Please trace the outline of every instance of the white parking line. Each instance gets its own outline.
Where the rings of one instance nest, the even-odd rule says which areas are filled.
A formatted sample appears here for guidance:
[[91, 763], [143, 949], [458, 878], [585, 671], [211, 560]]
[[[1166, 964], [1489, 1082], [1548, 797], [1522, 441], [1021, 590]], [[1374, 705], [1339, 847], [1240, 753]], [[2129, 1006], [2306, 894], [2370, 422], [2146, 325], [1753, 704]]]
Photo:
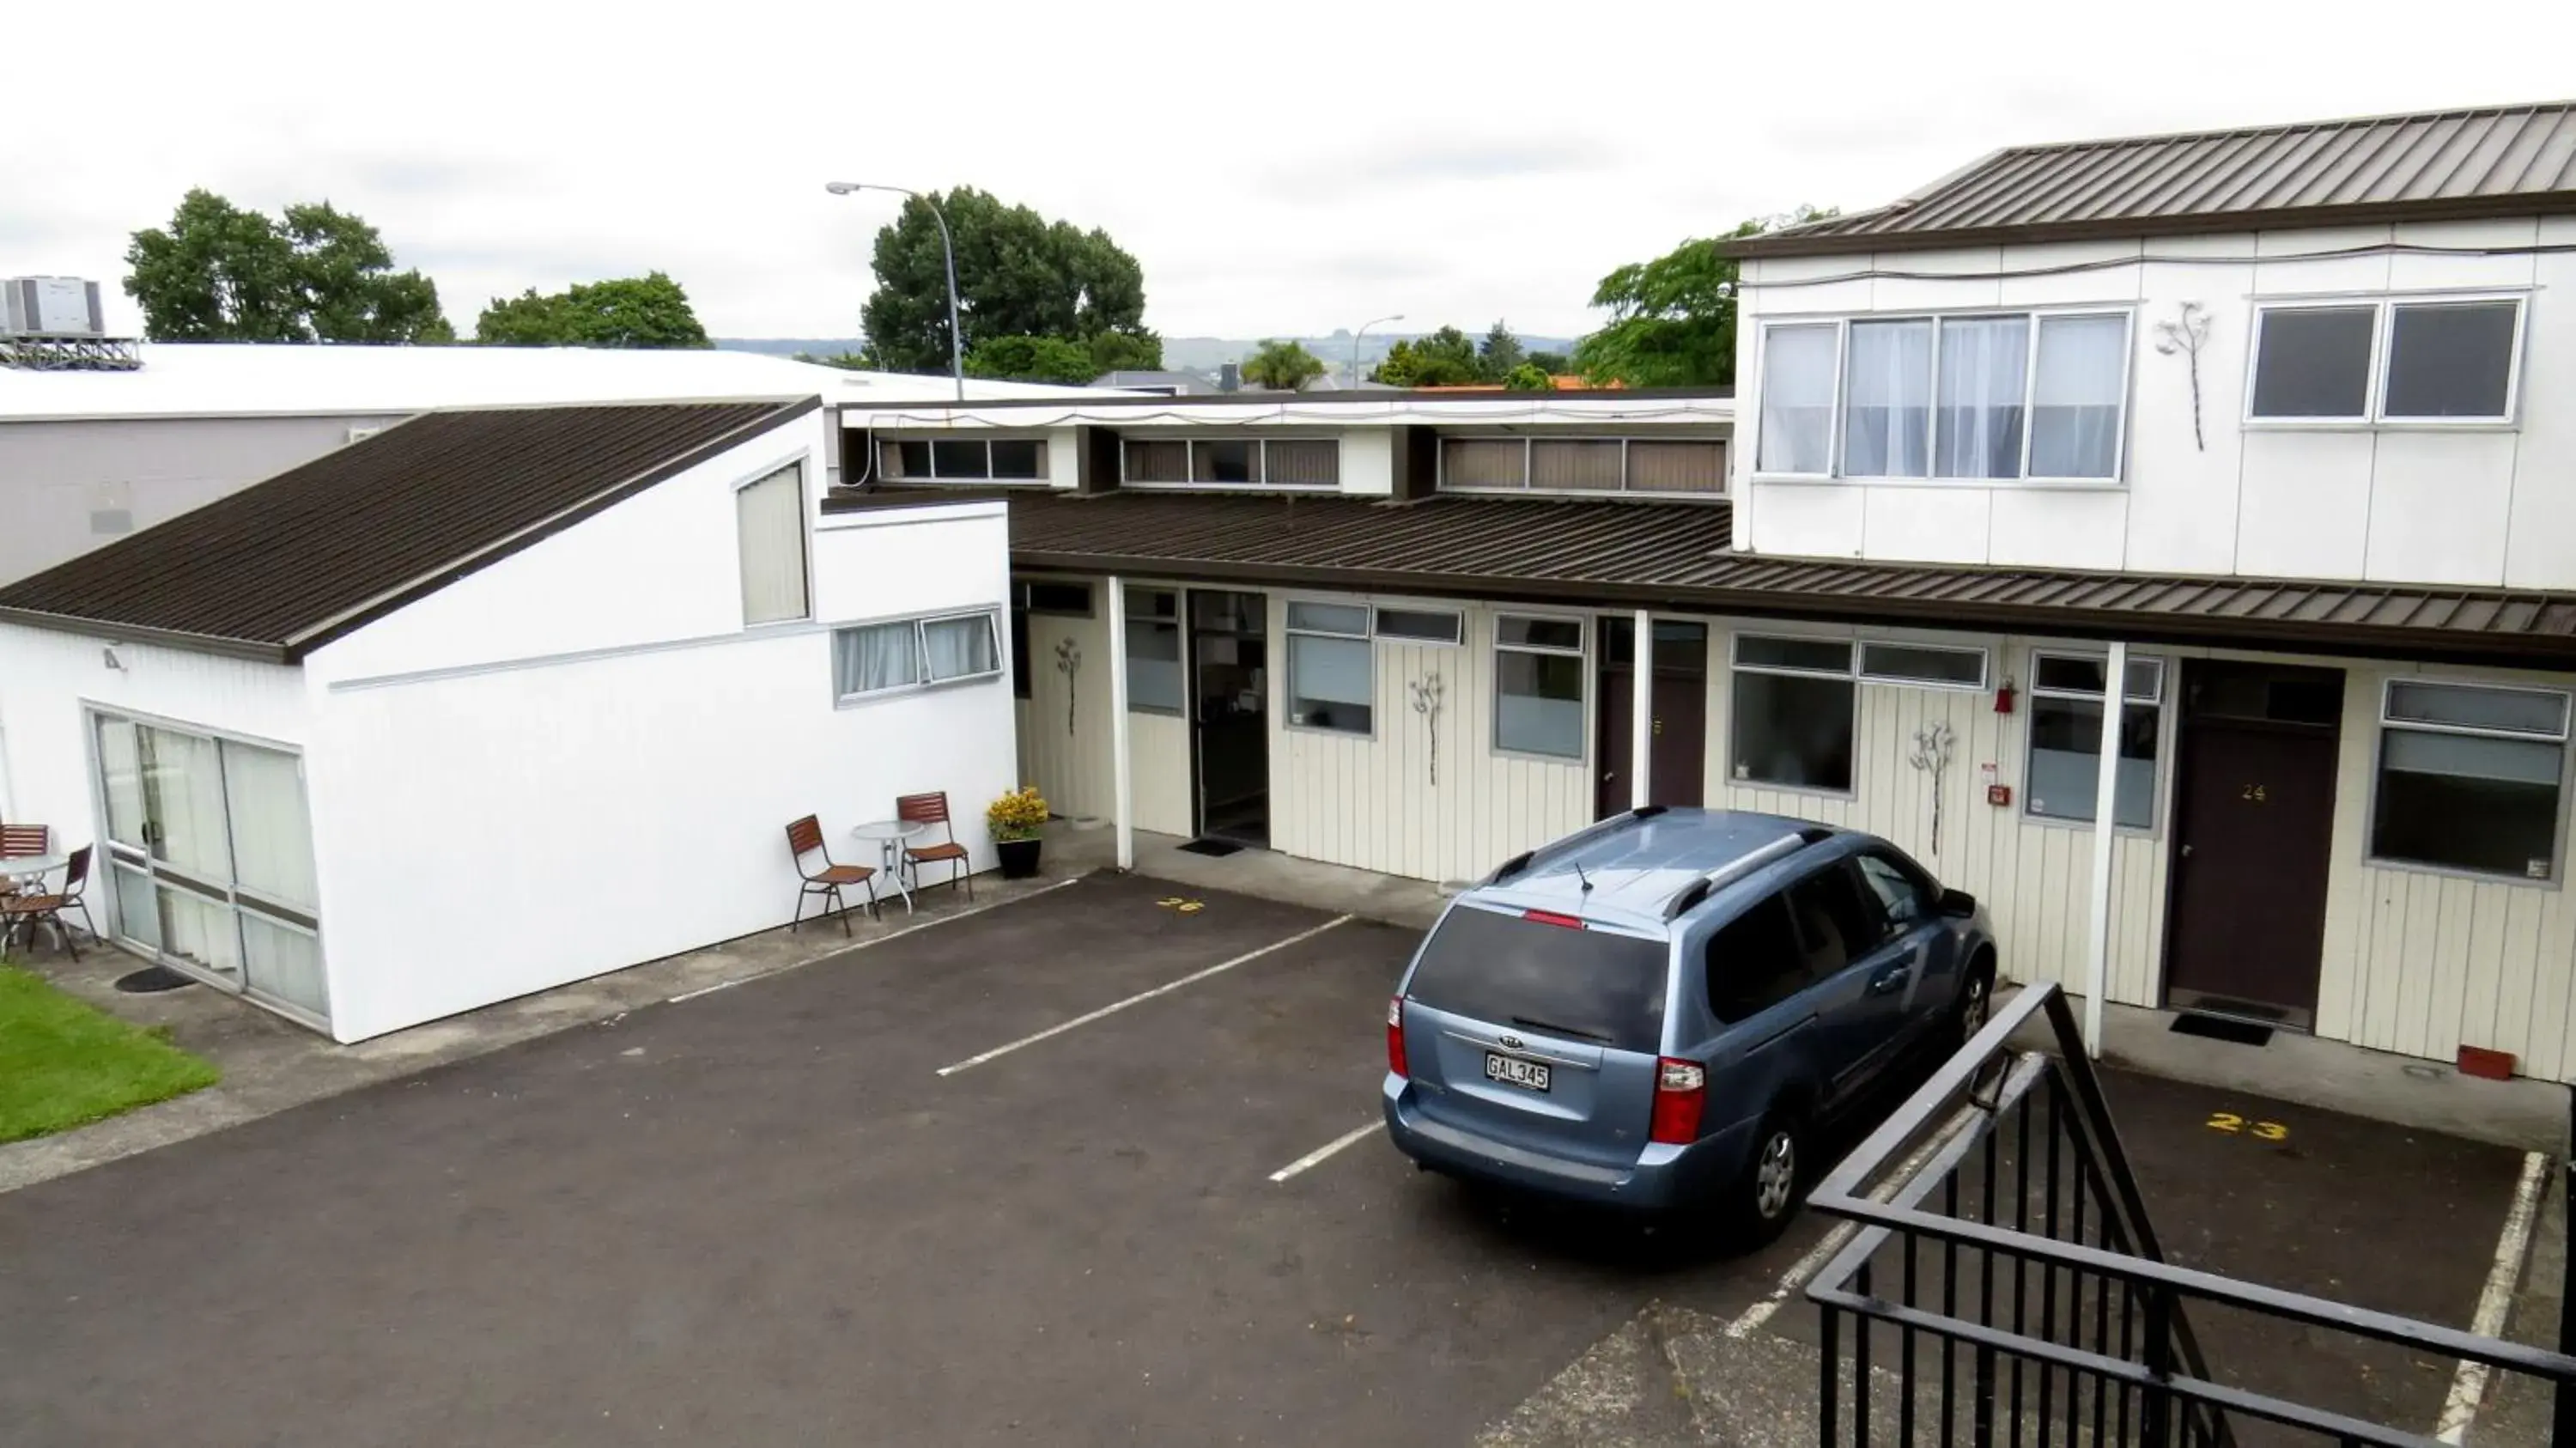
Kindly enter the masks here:
[[[2527, 1153], [2523, 1170], [2470, 1331], [2492, 1339], [2503, 1335], [2526, 1257], [2534, 1218], [2547, 1178], [2548, 1158], [2540, 1152]], [[2463, 1360], [2459, 1364], [2435, 1435], [2440, 1443], [2462, 1444], [2477, 1415], [2490, 1374], [2487, 1364]]]
[[1378, 1130], [1380, 1122], [1373, 1120], [1339, 1137], [1271, 1174], [1269, 1180], [1274, 1183], [1284, 1182], [1313, 1167]]
[[[1841, 1220], [1816, 1246], [1796, 1261], [1782, 1277], [1777, 1288], [1724, 1328], [1726, 1337], [1743, 1340], [1774, 1316], [1792, 1295], [1837, 1254], [1858, 1229], [1856, 1222]], [[1974, 1108], [1962, 1106], [1934, 1133], [1898, 1164], [1897, 1169], [1866, 1195], [1873, 1200], [1886, 1201], [1904, 1183], [1912, 1178], [1941, 1146], [1969, 1123]]]
[[1346, 913], [1317, 926], [1082, 1015], [1030, 1035], [938, 1069], [938, 1076], [950, 1076], [1074, 1029], [1304, 941], [1356, 918]]
[[[1007, 898], [974, 905], [962, 910], [913, 923], [881, 935], [854, 941], [824, 959], [883, 944], [910, 934], [976, 915], [1080, 882], [1083, 876], [1075, 876], [1053, 882]], [[762, 976], [755, 975], [725, 980], [667, 998], [665, 1003], [679, 1003], [731, 988]]]

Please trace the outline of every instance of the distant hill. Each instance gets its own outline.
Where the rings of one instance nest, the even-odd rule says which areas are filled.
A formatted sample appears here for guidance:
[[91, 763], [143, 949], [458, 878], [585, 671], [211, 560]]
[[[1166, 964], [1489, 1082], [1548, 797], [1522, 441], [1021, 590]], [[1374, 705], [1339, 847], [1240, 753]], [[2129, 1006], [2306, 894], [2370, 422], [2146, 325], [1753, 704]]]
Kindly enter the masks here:
[[791, 356], [802, 353], [818, 357], [829, 357], [859, 351], [864, 345], [864, 338], [716, 338], [712, 344], [718, 349], [751, 352], [781, 356]]

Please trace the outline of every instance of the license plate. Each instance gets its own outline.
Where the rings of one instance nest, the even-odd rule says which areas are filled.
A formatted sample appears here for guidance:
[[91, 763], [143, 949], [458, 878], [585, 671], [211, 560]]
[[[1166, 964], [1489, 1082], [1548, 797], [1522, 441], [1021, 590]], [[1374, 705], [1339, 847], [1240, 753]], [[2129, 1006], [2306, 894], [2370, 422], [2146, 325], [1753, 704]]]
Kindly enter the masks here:
[[1490, 1080], [1538, 1092], [1550, 1091], [1551, 1068], [1545, 1064], [1489, 1052], [1485, 1056], [1485, 1073]]

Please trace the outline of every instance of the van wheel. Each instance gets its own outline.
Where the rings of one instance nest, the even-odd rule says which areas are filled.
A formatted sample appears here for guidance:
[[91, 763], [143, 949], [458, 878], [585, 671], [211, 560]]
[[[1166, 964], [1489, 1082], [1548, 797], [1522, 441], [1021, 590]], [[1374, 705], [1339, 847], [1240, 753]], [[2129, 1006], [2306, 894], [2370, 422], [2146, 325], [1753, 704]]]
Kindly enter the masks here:
[[1960, 992], [1953, 1009], [1954, 1042], [1962, 1046], [1984, 1028], [1991, 1016], [1995, 970], [1992, 958], [1981, 953], [1972, 963], [1961, 985]]
[[1803, 1119], [1790, 1111], [1775, 1109], [1760, 1126], [1752, 1153], [1731, 1195], [1730, 1212], [1735, 1237], [1748, 1248], [1763, 1245], [1778, 1237], [1797, 1213], [1799, 1187], [1806, 1173], [1807, 1130]]

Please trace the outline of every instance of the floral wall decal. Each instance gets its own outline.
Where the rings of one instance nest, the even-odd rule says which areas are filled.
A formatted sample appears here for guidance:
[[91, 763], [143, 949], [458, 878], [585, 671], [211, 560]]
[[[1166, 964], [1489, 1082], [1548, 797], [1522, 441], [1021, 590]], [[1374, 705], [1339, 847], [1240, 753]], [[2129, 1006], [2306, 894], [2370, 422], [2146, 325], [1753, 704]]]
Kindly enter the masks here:
[[1067, 718], [1067, 731], [1070, 736], [1075, 732], [1076, 690], [1077, 676], [1082, 663], [1082, 652], [1079, 645], [1074, 639], [1068, 637], [1059, 640], [1055, 647], [1056, 669], [1068, 679]]
[[2202, 418], [2201, 388], [2198, 358], [2210, 332], [2210, 317], [2198, 302], [2186, 301], [2180, 304], [2177, 319], [2155, 323], [2158, 336], [2155, 349], [2162, 355], [2184, 355], [2188, 363], [2188, 380], [2191, 391], [2192, 413], [2196, 448], [2205, 452]]
[[1424, 717], [1429, 740], [1428, 760], [1429, 784], [1437, 785], [1438, 718], [1442, 708], [1444, 685], [1440, 674], [1433, 672], [1411, 682], [1410, 687], [1413, 711]]

